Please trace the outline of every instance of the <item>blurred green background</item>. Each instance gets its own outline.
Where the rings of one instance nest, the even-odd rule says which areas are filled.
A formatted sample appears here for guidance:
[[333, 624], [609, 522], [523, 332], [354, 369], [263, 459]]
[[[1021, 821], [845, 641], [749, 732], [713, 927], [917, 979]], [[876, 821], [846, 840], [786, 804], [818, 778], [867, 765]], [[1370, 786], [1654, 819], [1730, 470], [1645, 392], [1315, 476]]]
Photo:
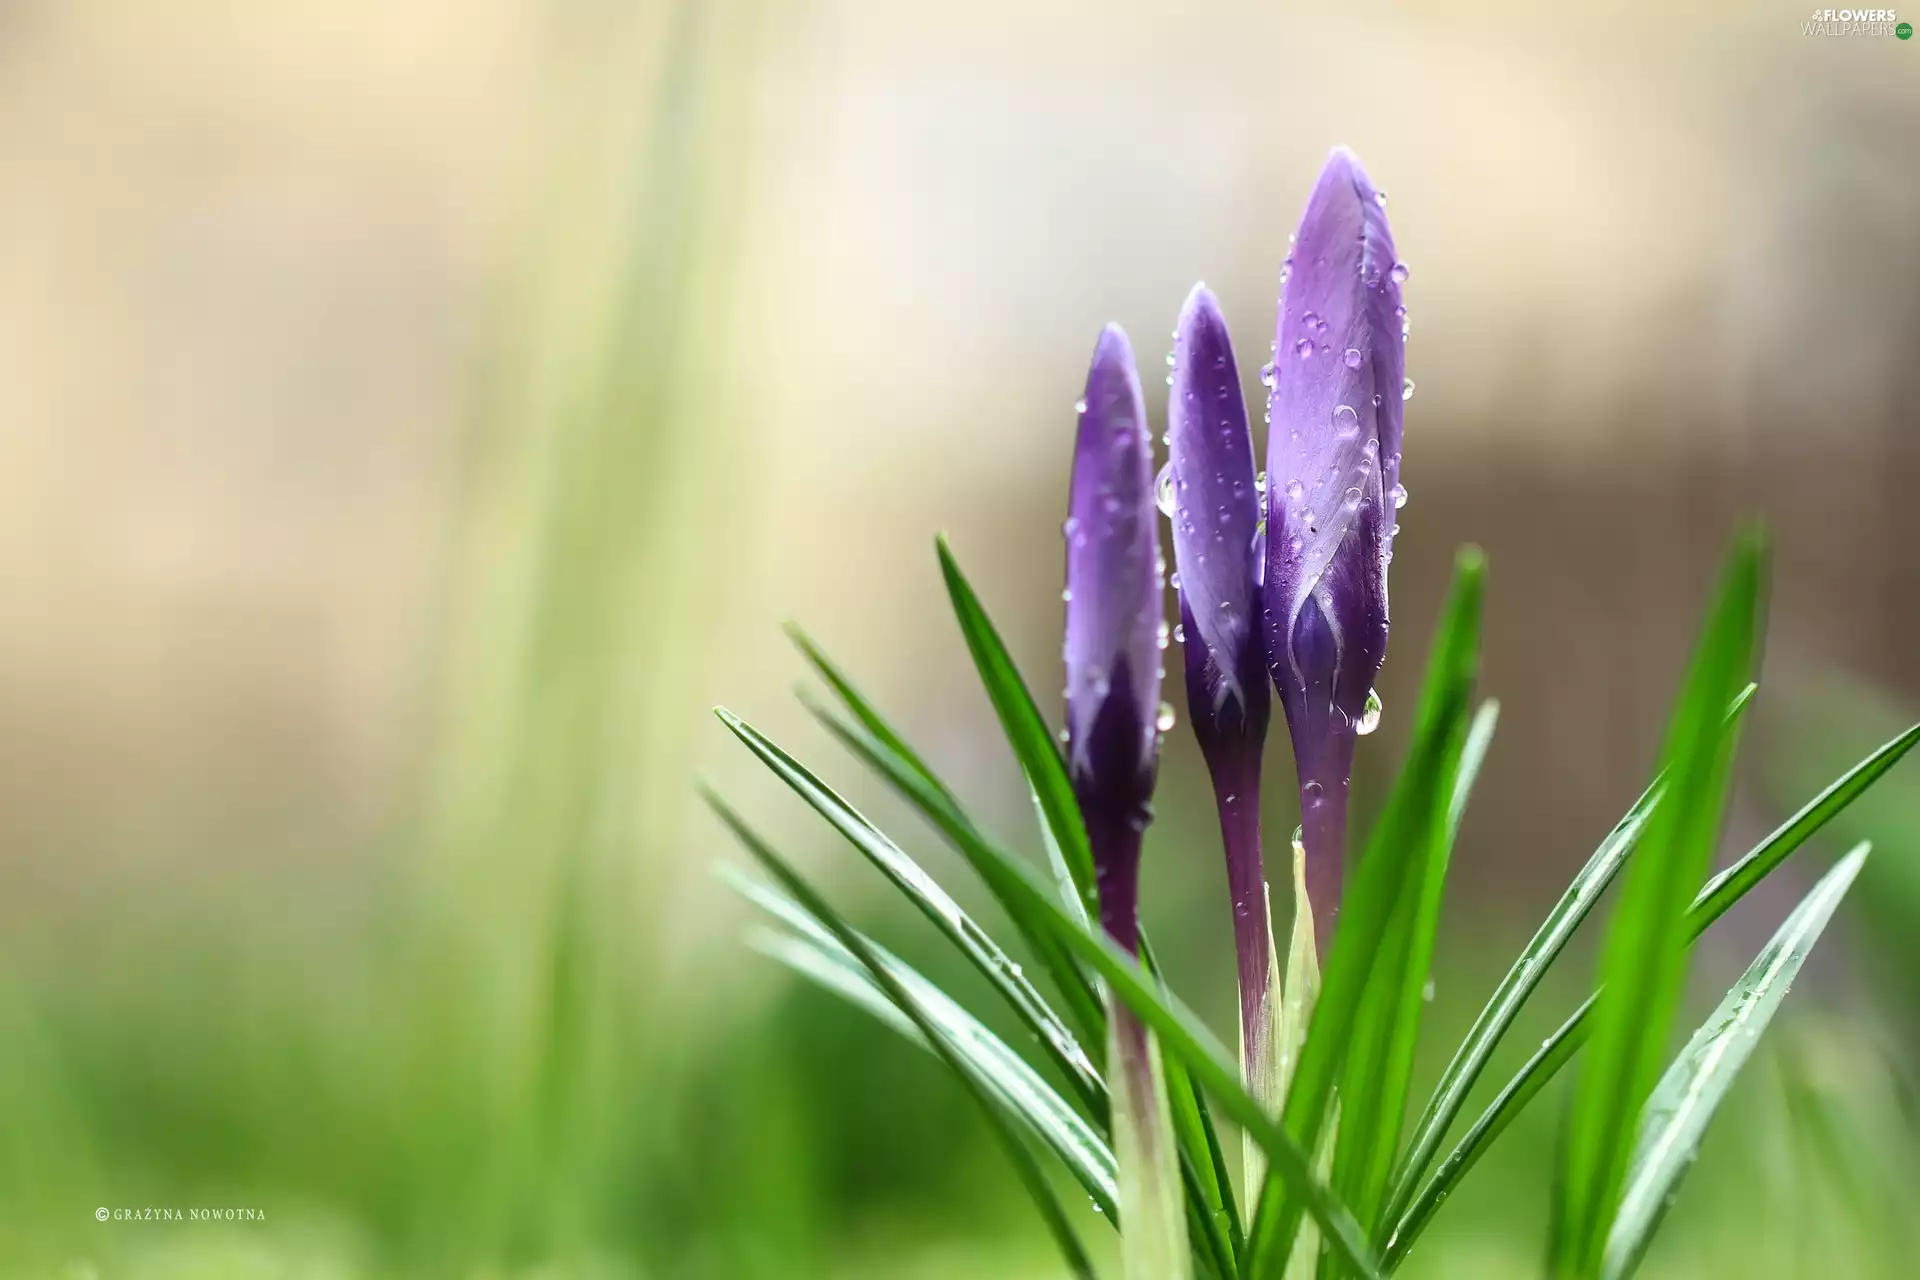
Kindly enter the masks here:
[[[1767, 670], [1726, 845], [1743, 847], [1920, 708], [1917, 353], [1920, 343], [1920, 52], [1890, 39], [1805, 37], [1798, 4], [1323, 6], [695, 0], [0, 1], [0, 1193], [0, 1273], [68, 1277], [1014, 1277], [1055, 1275], [1046, 1240], [965, 1099], [921, 1053], [743, 948], [744, 914], [710, 873], [731, 851], [693, 801], [694, 776], [713, 778], [890, 946], [972, 991], [829, 835], [725, 743], [705, 708], [724, 701], [797, 746], [942, 874], [958, 865], [843, 761], [786, 695], [801, 672], [778, 623], [800, 618], [1008, 837], [1037, 848], [1027, 804], [944, 607], [929, 540], [945, 528], [1044, 699], [1057, 685], [1058, 541], [1074, 397], [1098, 326], [1119, 319], [1150, 364], [1195, 278], [1222, 295], [1250, 379], [1268, 335], [1285, 241], [1328, 146], [1352, 144], [1385, 188], [1412, 277], [1406, 482], [1384, 726], [1361, 754], [1362, 809], [1397, 761], [1412, 684], [1454, 545], [1480, 541], [1493, 565], [1484, 685], [1505, 713], [1456, 857], [1428, 1031], [1427, 1080], [1553, 896], [1643, 784], [1721, 541], [1739, 512], [1765, 513], [1779, 546]], [[1908, 1276], [1920, 1193], [1920, 776], [1909, 761], [1827, 843], [1714, 930], [1698, 954], [1695, 999], [1707, 1008], [1845, 836], [1879, 843], [1865, 880], [1715, 1130], [1646, 1269], [1648, 1276]], [[1196, 751], [1170, 734], [1145, 902], [1177, 986], [1220, 1027], [1232, 1024], [1231, 943], [1211, 805]], [[1406, 1275], [1518, 1277], [1537, 1272], [1556, 1089], [1446, 1207]], [[1590, 971], [1590, 941], [1564, 961], [1488, 1080], [1571, 1007]], [[99, 1207], [251, 1210], [251, 1222], [94, 1221]], [[1293, 825], [1280, 736], [1267, 789], [1272, 842]]]

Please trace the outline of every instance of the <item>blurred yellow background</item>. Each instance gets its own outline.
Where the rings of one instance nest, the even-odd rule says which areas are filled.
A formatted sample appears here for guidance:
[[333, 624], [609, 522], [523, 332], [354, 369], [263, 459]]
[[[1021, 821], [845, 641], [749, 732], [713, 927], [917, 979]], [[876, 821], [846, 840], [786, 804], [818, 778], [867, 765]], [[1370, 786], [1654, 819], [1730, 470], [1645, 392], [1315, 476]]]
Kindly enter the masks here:
[[[692, 791], [707, 776], [832, 882], [844, 906], [890, 918], [869, 877], [726, 742], [705, 711], [721, 701], [820, 758], [882, 818], [900, 813], [840, 761], [786, 693], [801, 672], [779, 624], [801, 619], [982, 810], [1031, 848], [1026, 801], [945, 608], [930, 538], [947, 530], [1051, 714], [1070, 408], [1100, 325], [1121, 321], [1151, 368], [1193, 280], [1220, 293], [1249, 376], [1269, 339], [1285, 242], [1328, 147], [1351, 144], [1389, 194], [1411, 313], [1406, 461], [1384, 730], [1363, 751], [1361, 791], [1389, 776], [1452, 548], [1481, 542], [1492, 563], [1485, 684], [1505, 714], [1456, 862], [1434, 1026], [1456, 1037], [1512, 948], [1644, 781], [1719, 547], [1740, 513], [1763, 513], [1778, 545], [1766, 686], [1727, 840], [1743, 847], [1919, 701], [1920, 414], [1920, 52], [1902, 40], [1805, 36], [1796, 4], [1358, 6], [545, 0], [277, 3], [0, 0], [0, 1204], [0, 1267], [23, 1276], [399, 1275], [914, 1276], [1049, 1275], [1044, 1240], [962, 1100], [916, 1055], [740, 947], [741, 913], [710, 873], [730, 852]], [[1874, 1179], [1914, 1160], [1912, 928], [1920, 912], [1920, 786], [1909, 767], [1853, 830], [1880, 841], [1872, 914], [1823, 957], [1769, 1082], [1743, 1089], [1741, 1135], [1714, 1143], [1647, 1275], [1879, 1274], [1878, 1227], [1913, 1207]], [[1171, 734], [1145, 910], [1180, 942], [1176, 979], [1223, 1020], [1232, 994], [1222, 875], [1197, 752]], [[1463, 1193], [1408, 1275], [1532, 1275], [1552, 1128], [1547, 1106], [1488, 1185], [1531, 1198], [1518, 1235]], [[1712, 1171], [1762, 1151], [1786, 1207], [1760, 1224], [1717, 1209]], [[94, 1223], [95, 1205], [252, 1206], [264, 1224]], [[1704, 961], [1703, 992], [1736, 970], [1789, 900], [1785, 887]], [[1813, 1132], [1859, 1133], [1872, 1151], [1822, 1164]], [[1269, 842], [1292, 823], [1277, 745]], [[1562, 995], [1585, 983], [1586, 953], [1566, 961]]]

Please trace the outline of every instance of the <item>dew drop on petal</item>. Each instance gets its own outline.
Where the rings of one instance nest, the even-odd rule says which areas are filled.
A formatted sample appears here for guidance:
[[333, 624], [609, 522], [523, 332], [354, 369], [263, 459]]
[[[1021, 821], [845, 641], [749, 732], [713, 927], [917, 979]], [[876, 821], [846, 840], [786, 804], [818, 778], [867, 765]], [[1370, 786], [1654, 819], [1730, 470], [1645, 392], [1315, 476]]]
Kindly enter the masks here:
[[1262, 494], [1266, 493], [1268, 485], [1267, 477], [1267, 473], [1263, 470], [1256, 475], [1255, 482], [1255, 488], [1257, 492]]
[[1411, 378], [1406, 378], [1403, 380], [1402, 401], [1410, 400], [1414, 394], [1415, 384]]
[[1264, 387], [1272, 388], [1275, 384], [1276, 378], [1276, 371], [1274, 362], [1270, 361], [1263, 365], [1260, 371], [1260, 381]]
[[1161, 701], [1155, 721], [1155, 726], [1158, 731], [1163, 733], [1172, 730], [1176, 721], [1174, 710], [1169, 702]]
[[1064, 522], [1062, 526], [1062, 532], [1064, 537], [1070, 539], [1075, 535], [1079, 528], [1079, 521], [1074, 517], [1069, 517]]
[[1393, 506], [1397, 509], [1405, 506], [1408, 499], [1408, 493], [1405, 485], [1396, 483], [1389, 491]]
[[1320, 802], [1323, 796], [1323, 789], [1320, 783], [1314, 780], [1308, 780], [1301, 788], [1302, 799], [1306, 803], [1316, 805]]
[[1410, 270], [1405, 262], [1396, 262], [1389, 273], [1395, 284], [1405, 283], [1410, 274]]
[[1083, 397], [1075, 402], [1074, 408], [1076, 413], [1083, 415], [1088, 411], [1088, 402]]
[[1348, 509], [1357, 508], [1361, 500], [1362, 494], [1358, 487], [1348, 487], [1343, 496], [1343, 501]]
[[1296, 478], [1289, 481], [1285, 488], [1285, 495], [1291, 501], [1298, 502], [1302, 497], [1305, 490], [1300, 479]]
[[1355, 726], [1355, 732], [1362, 736], [1371, 734], [1378, 728], [1383, 708], [1382, 702], [1376, 690], [1370, 689], [1360, 717]]
[[1362, 362], [1362, 354], [1357, 348], [1347, 348], [1344, 353], [1344, 361], [1347, 367], [1353, 369], [1359, 368]]
[[1174, 474], [1173, 464], [1170, 460], [1160, 469], [1155, 482], [1155, 498], [1157, 507], [1163, 515], [1171, 519], [1175, 513]]
[[1171, 634], [1174, 641], [1184, 645], [1186, 638], [1183, 624], [1175, 624]]
[[1176, 591], [1180, 589], [1181, 585], [1181, 578], [1177, 571], [1170, 576], [1169, 585]]
[[1063, 588], [1059, 598], [1064, 602], [1070, 602], [1072, 599], [1071, 587]]
[[1312, 356], [1314, 349], [1314, 344], [1310, 339], [1302, 337], [1295, 342], [1295, 353], [1302, 359]]
[[1343, 438], [1351, 438], [1357, 435], [1360, 429], [1356, 411], [1350, 405], [1340, 404], [1332, 411], [1332, 424], [1339, 435]]

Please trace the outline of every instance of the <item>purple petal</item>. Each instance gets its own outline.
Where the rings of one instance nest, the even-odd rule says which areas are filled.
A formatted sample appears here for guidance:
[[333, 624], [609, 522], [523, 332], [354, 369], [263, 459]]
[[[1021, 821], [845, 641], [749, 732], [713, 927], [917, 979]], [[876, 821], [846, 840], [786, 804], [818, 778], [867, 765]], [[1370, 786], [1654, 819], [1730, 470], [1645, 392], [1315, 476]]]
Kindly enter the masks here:
[[1263, 637], [1259, 626], [1260, 580], [1264, 570], [1263, 515], [1244, 400], [1228, 333], [1216, 299], [1204, 285], [1197, 285], [1186, 300], [1176, 333], [1173, 379], [1168, 411], [1170, 458], [1164, 484], [1170, 488], [1175, 565], [1179, 575], [1190, 715], [1203, 741], [1228, 725], [1265, 730], [1267, 701]]
[[1351, 152], [1336, 148], [1322, 171], [1296, 237], [1278, 323], [1269, 451], [1269, 559], [1265, 583], [1270, 664], [1284, 699], [1304, 688], [1309, 676], [1293, 646], [1297, 623], [1309, 598], [1318, 600], [1331, 634], [1338, 677], [1330, 687], [1335, 709], [1356, 720], [1385, 653], [1387, 613], [1386, 566], [1390, 556], [1393, 501], [1399, 478], [1404, 360], [1399, 266], [1381, 200]]
[[1156, 755], [1156, 717], [1160, 694], [1161, 568], [1157, 544], [1150, 450], [1143, 399], [1131, 348], [1118, 326], [1107, 326], [1096, 347], [1079, 416], [1067, 524], [1067, 595], [1065, 648], [1069, 761], [1084, 808], [1097, 796], [1103, 804], [1131, 805], [1143, 826]]

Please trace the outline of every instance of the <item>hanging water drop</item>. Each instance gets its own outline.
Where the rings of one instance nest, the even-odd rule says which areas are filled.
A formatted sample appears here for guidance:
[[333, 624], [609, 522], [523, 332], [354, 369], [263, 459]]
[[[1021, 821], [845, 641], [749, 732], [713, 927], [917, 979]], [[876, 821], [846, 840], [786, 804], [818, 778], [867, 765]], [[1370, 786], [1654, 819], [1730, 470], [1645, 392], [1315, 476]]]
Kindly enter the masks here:
[[1172, 639], [1177, 643], [1185, 644], [1186, 638], [1183, 624], [1176, 624], [1172, 631]]
[[1396, 262], [1390, 271], [1390, 275], [1395, 284], [1403, 284], [1411, 274], [1407, 264], [1403, 262]]
[[1415, 384], [1411, 378], [1406, 378], [1403, 380], [1402, 401], [1410, 400], [1414, 394]]
[[1084, 415], [1088, 409], [1088, 402], [1083, 397], [1075, 402], [1074, 407], [1076, 414]]
[[1175, 513], [1174, 472], [1173, 463], [1169, 461], [1159, 470], [1155, 483], [1155, 496], [1156, 504], [1161, 513], [1169, 519], [1173, 518]]
[[1370, 689], [1360, 717], [1355, 726], [1356, 734], [1364, 736], [1373, 733], [1379, 726], [1383, 708], [1382, 702], [1376, 690]]
[[1169, 702], [1161, 701], [1155, 721], [1155, 727], [1159, 732], [1164, 733], [1173, 729], [1176, 721], [1174, 710]]
[[1392, 503], [1396, 509], [1404, 507], [1408, 499], [1408, 493], [1405, 485], [1396, 483], [1389, 492]]

